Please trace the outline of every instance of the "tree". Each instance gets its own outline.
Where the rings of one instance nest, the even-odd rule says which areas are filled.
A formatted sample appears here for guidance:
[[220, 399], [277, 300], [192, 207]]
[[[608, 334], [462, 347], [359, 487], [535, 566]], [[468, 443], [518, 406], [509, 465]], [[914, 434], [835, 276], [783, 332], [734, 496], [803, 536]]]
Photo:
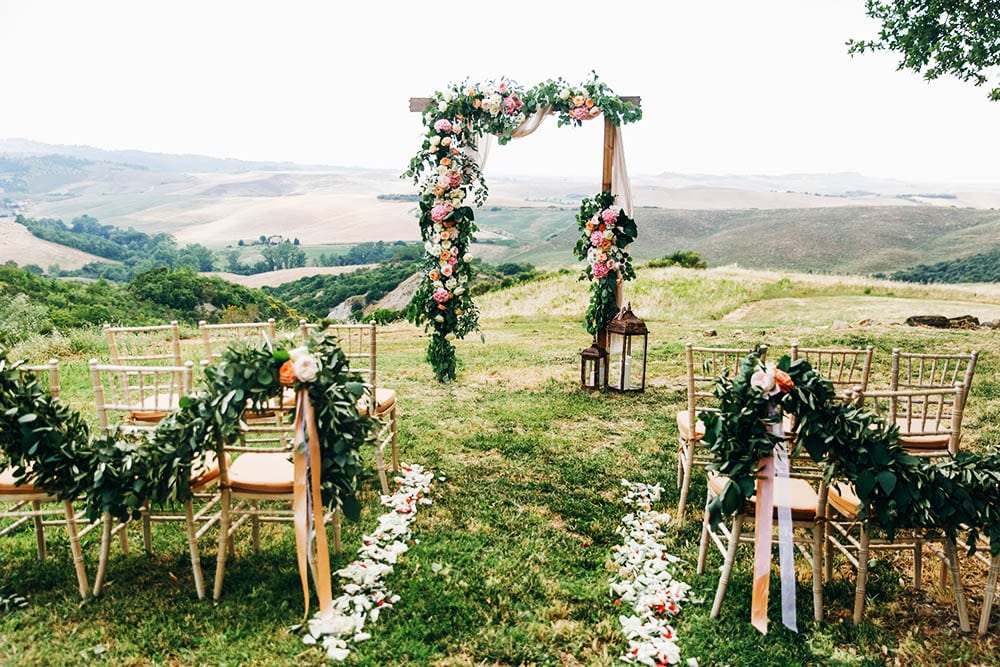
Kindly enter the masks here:
[[306, 260], [306, 254], [304, 250], [296, 247], [290, 243], [281, 243], [276, 245], [264, 247], [261, 252], [270, 270], [274, 270], [300, 267], [305, 266]]
[[848, 40], [849, 54], [877, 51], [894, 51], [902, 55], [897, 69], [908, 69], [921, 74], [929, 81], [947, 73], [977, 86], [987, 84], [992, 87], [987, 97], [994, 102], [1000, 99], [1000, 0], [866, 0], [866, 14], [882, 23], [878, 38], [870, 40]]

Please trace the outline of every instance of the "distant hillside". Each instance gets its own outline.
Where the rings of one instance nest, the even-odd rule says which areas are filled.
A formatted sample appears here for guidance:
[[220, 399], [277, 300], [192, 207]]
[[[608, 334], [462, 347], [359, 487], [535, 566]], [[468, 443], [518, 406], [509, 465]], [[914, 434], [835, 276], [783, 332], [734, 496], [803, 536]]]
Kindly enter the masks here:
[[892, 279], [910, 282], [933, 283], [975, 283], [1000, 282], [1000, 245], [992, 251], [930, 265], [919, 265], [913, 268], [893, 273], [888, 277]]
[[[902, 270], [919, 264], [965, 257], [982, 249], [983, 239], [1000, 239], [1000, 212], [992, 210], [922, 206], [892, 206], [751, 210], [679, 210], [645, 207], [635, 210], [640, 235], [631, 252], [638, 261], [662, 257], [680, 249], [698, 252], [712, 267], [735, 264], [751, 268], [779, 268], [803, 271], [864, 274]], [[477, 224], [488, 233], [488, 242], [479, 244], [475, 252], [491, 262], [518, 261], [550, 268], [575, 265], [571, 249], [578, 233], [572, 208], [515, 209], [494, 207], [477, 212]]]

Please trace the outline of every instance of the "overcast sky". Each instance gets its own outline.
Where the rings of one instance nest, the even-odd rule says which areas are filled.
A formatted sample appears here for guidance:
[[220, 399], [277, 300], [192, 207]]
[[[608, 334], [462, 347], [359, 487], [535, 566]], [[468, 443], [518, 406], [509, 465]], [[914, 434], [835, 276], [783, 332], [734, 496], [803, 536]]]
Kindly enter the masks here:
[[[877, 25], [864, 15], [864, 0], [745, 0], [573, 2], [323, 1], [0, 0], [0, 136], [101, 147], [404, 170], [421, 139], [420, 115], [408, 113], [409, 96], [426, 96], [452, 82], [481, 81], [505, 75], [525, 86], [559, 76], [580, 83], [594, 70], [620, 95], [641, 95], [645, 119], [625, 128], [624, 140], [631, 174], [670, 172], [724, 174], [856, 171], [870, 176], [1000, 184], [1000, 104], [986, 101], [986, 90], [948, 79], [927, 83], [914, 73], [897, 71], [893, 53], [848, 57], [844, 41], [876, 35]], [[600, 174], [600, 122], [582, 129], [555, 127], [554, 120], [533, 136], [492, 152], [488, 173]]]

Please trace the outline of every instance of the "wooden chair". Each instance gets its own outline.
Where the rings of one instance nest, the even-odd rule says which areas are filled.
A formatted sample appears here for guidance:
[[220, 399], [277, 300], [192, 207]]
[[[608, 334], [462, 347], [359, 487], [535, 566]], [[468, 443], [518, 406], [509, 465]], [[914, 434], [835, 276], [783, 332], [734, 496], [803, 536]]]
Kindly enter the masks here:
[[870, 345], [862, 349], [805, 347], [793, 344], [790, 351], [791, 361], [803, 359], [809, 362], [814, 371], [831, 382], [840, 394], [850, 389], [858, 388], [863, 392], [867, 390], [874, 351], [874, 347]]
[[[156, 366], [101, 364], [97, 359], [91, 359], [89, 365], [99, 428], [102, 435], [118, 435], [149, 436], [163, 418], [178, 409], [180, 397], [191, 392], [194, 362], [187, 362], [182, 366]], [[201, 518], [205, 511], [194, 514], [194, 501], [190, 498], [185, 504], [183, 516], [152, 512], [147, 506], [143, 512], [143, 537], [147, 553], [151, 553], [151, 523], [154, 519], [165, 520], [184, 520], [186, 524], [195, 585], [199, 598], [204, 597], [204, 587], [196, 539], [204, 530], [197, 530], [196, 520]], [[113, 526], [112, 516], [105, 514], [103, 518], [103, 533], [98, 571], [94, 584], [94, 596], [99, 595], [104, 584], [112, 534], [119, 532], [123, 553], [128, 553], [126, 525]], [[212, 454], [192, 467], [191, 490], [196, 494], [205, 495], [215, 483], [220, 468]]]
[[[685, 348], [687, 399], [687, 408], [678, 412], [676, 417], [679, 434], [677, 480], [680, 491], [676, 520], [678, 527], [683, 521], [694, 467], [704, 467], [711, 460], [709, 456], [698, 453], [704, 433], [704, 426], [698, 417], [699, 412], [719, 410], [713, 391], [717, 378], [724, 374], [734, 378], [743, 359], [755, 350], [751, 348], [703, 347], [687, 344]], [[760, 359], [765, 360], [767, 350], [766, 346], [760, 346]]]
[[[218, 551], [213, 597], [218, 600], [221, 596], [227, 555], [234, 554], [233, 542], [236, 530], [249, 519], [251, 523], [253, 547], [256, 553], [260, 548], [260, 526], [266, 522], [282, 522], [291, 523], [294, 519], [291, 506], [294, 498], [294, 467], [293, 458], [294, 426], [277, 416], [271, 425], [259, 423], [245, 425], [237, 442], [231, 443], [219, 442], [217, 456], [221, 462], [219, 480], [221, 517], [219, 530]], [[334, 552], [341, 553], [339, 512], [327, 513], [327, 520], [332, 524], [334, 536]]]
[[[371, 405], [375, 405], [374, 416], [383, 424], [377, 434], [375, 446], [376, 468], [383, 494], [390, 494], [384, 450], [389, 447], [391, 456], [391, 468], [394, 473], [399, 471], [398, 434], [398, 403], [396, 391], [378, 385], [377, 362], [377, 326], [374, 321], [367, 324], [347, 324], [329, 325], [323, 331], [336, 337], [349, 363], [351, 371], [360, 373], [366, 382], [366, 395], [358, 405], [363, 414], [368, 414]], [[301, 319], [300, 330], [303, 344], [318, 326]]]
[[230, 323], [210, 324], [203, 320], [199, 322], [199, 327], [203, 348], [204, 359], [208, 360], [211, 365], [220, 360], [225, 349], [231, 344], [237, 341], [241, 341], [253, 346], [257, 346], [264, 341], [275, 341], [277, 336], [276, 323], [273, 317], [266, 321], [242, 323]]
[[[954, 408], [961, 415], [965, 409], [978, 358], [978, 351], [974, 350], [967, 354], [948, 354], [906, 353], [896, 348], [892, 350], [892, 360], [890, 382], [890, 390], [916, 390], [932, 388], [949, 389], [958, 385], [962, 386], [962, 394], [953, 401]], [[960, 443], [956, 442], [955, 452]]]
[[[823, 617], [823, 599], [822, 595], [824, 547], [824, 524], [826, 515], [827, 487], [823, 470], [807, 457], [791, 456], [789, 460], [788, 503], [791, 510], [794, 541], [799, 551], [805, 555], [812, 566], [814, 615], [815, 620], [821, 621]], [[718, 530], [713, 530], [710, 524], [707, 507], [713, 498], [721, 493], [729, 479], [716, 473], [708, 473], [706, 507], [702, 528], [697, 565], [698, 575], [705, 572], [709, 542], [713, 543], [725, 558], [711, 613], [712, 618], [718, 617], [731, 575], [740, 541], [752, 542], [756, 508], [756, 496], [751, 497], [733, 519], [730, 526], [720, 523]], [[777, 508], [779, 500], [779, 490], [777, 484], [774, 491], [775, 507], [773, 514], [773, 526], [777, 529]]]
[[[869, 391], [857, 395], [856, 400], [884, 418], [887, 423], [899, 427], [899, 444], [912, 455], [924, 457], [945, 457], [957, 453], [961, 437], [962, 412], [961, 403], [964, 387], [958, 384], [949, 388], [925, 388]], [[831, 486], [828, 505], [832, 510], [828, 524], [828, 563], [834, 549], [845, 555], [858, 572], [854, 616], [855, 624], [859, 623], [863, 615], [869, 556], [872, 550], [911, 551], [914, 564], [914, 588], [922, 588], [923, 537], [907, 533], [898, 534], [893, 541], [872, 539], [869, 522], [859, 522], [860, 501], [851, 485], [841, 483]], [[964, 593], [959, 576], [956, 543], [945, 538], [943, 558], [951, 576], [959, 618], [964, 631], [968, 631], [968, 617]], [[942, 583], [948, 571], [942, 569]]]
[[[0, 524], [11, 521], [0, 529], [0, 537], [11, 533], [29, 521], [33, 522], [38, 558], [44, 560], [47, 556], [45, 525], [64, 525], [66, 528], [80, 595], [86, 599], [89, 589], [80, 542], [80, 534], [77, 528], [77, 518], [72, 500], [60, 500], [56, 494], [34, 485], [30, 472], [22, 479], [14, 467], [0, 468]], [[19, 367], [22, 382], [41, 381], [48, 384], [47, 390], [54, 399], [58, 399], [60, 391], [59, 361], [51, 358], [46, 365], [23, 365]]]
[[105, 323], [103, 329], [109, 348], [111, 364], [120, 365], [164, 365], [183, 366], [178, 323], [175, 319], [170, 324], [139, 327], [114, 327]]

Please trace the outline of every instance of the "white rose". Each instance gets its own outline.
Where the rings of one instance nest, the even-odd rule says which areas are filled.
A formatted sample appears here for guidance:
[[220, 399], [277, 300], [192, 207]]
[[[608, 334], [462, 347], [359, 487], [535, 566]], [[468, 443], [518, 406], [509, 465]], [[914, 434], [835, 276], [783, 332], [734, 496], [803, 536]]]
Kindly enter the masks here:
[[444, 99], [446, 102], [450, 102], [454, 99], [454, 95], [453, 91], [449, 90], [444, 93]]
[[559, 94], [560, 98], [564, 100], [568, 99], [571, 95], [571, 91], [569, 89], [565, 88], [561, 90], [560, 90]]
[[435, 321], [439, 323], [443, 323], [444, 321], [444, 317], [441, 315], [437, 315], [434, 319], [435, 319]]
[[464, 262], [468, 263], [472, 261], [474, 257], [471, 253], [466, 253], [463, 258]]
[[430, 142], [432, 146], [436, 146], [440, 144], [441, 139], [441, 135], [434, 135], [430, 138]]
[[449, 332], [449, 333], [445, 335], [445, 339], [448, 341], [454, 341], [456, 337], [454, 333]]
[[446, 102], [442, 101], [440, 102], [439, 102], [437, 107], [439, 112], [443, 112], [447, 110], [448, 105]]
[[315, 380], [320, 370], [320, 362], [314, 357], [308, 354], [293, 360], [292, 368], [295, 375], [301, 382], [309, 383]]

